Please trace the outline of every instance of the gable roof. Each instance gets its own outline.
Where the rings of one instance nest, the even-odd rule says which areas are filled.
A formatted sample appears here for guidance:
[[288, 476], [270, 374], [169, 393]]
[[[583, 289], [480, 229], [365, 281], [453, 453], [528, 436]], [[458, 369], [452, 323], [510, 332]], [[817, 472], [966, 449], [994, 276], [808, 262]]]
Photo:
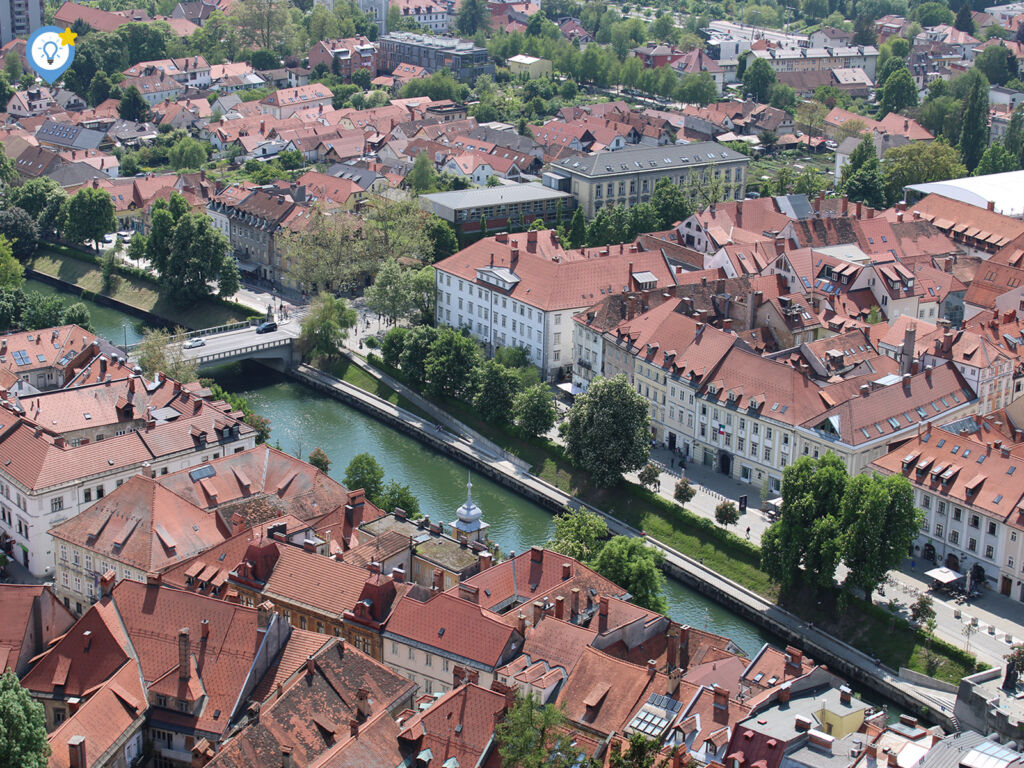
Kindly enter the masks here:
[[403, 723], [399, 739], [404, 744], [414, 748], [414, 753], [421, 754], [426, 750], [432, 755], [432, 762], [444, 766], [478, 766], [490, 750], [497, 716], [506, 709], [506, 699], [502, 694], [468, 683], [453, 689], [436, 700], [424, 710]]

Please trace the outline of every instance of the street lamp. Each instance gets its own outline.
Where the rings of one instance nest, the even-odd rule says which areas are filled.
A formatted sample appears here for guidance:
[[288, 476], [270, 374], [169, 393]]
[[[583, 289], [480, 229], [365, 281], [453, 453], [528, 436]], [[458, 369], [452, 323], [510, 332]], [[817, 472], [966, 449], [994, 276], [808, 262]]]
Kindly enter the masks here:
[[128, 323], [123, 321], [122, 325], [124, 334], [124, 350], [127, 355], [128, 350], [127, 333]]

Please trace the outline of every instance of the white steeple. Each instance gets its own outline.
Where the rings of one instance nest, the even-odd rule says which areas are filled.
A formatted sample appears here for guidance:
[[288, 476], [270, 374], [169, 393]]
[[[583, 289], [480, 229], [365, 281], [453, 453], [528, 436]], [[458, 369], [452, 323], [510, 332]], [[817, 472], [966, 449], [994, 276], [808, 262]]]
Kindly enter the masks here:
[[490, 526], [482, 520], [482, 509], [472, 500], [472, 486], [471, 477], [467, 478], [467, 501], [457, 509], [457, 520], [450, 524], [456, 536], [460, 534], [466, 535], [470, 540], [482, 540], [485, 529]]

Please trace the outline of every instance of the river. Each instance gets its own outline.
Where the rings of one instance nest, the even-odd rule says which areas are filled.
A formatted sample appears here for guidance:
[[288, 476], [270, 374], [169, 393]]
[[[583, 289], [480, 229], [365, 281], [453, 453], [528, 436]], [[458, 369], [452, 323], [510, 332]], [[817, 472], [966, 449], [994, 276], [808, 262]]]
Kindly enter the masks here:
[[[423, 513], [446, 524], [454, 519], [455, 511], [466, 499], [467, 468], [452, 460], [434, 453], [410, 437], [393, 430], [362, 413], [258, 365], [230, 366], [213, 374], [222, 387], [247, 397], [255, 410], [271, 420], [271, 442], [294, 455], [304, 458], [316, 447], [324, 449], [331, 461], [330, 475], [341, 482], [348, 462], [358, 453], [371, 452], [385, 470], [387, 478], [409, 486], [418, 499]], [[473, 496], [490, 526], [489, 535], [505, 555], [548, 541], [554, 530], [551, 514], [509, 490], [485, 478], [473, 476]], [[668, 580], [665, 593], [671, 619], [731, 638], [750, 657], [770, 638], [757, 627], [676, 581]], [[119, 345], [141, 339], [142, 323], [122, 312], [87, 301], [95, 333]], [[25, 289], [50, 294], [59, 292], [47, 284], [28, 279]]]

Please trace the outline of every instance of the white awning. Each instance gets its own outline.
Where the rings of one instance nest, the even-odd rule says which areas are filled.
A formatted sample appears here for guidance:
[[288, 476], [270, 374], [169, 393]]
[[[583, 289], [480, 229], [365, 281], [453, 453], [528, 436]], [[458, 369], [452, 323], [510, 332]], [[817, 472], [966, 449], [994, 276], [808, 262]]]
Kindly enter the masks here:
[[943, 584], [947, 584], [963, 578], [963, 574], [957, 572], [945, 567], [938, 567], [926, 572], [926, 576], [935, 580]]

